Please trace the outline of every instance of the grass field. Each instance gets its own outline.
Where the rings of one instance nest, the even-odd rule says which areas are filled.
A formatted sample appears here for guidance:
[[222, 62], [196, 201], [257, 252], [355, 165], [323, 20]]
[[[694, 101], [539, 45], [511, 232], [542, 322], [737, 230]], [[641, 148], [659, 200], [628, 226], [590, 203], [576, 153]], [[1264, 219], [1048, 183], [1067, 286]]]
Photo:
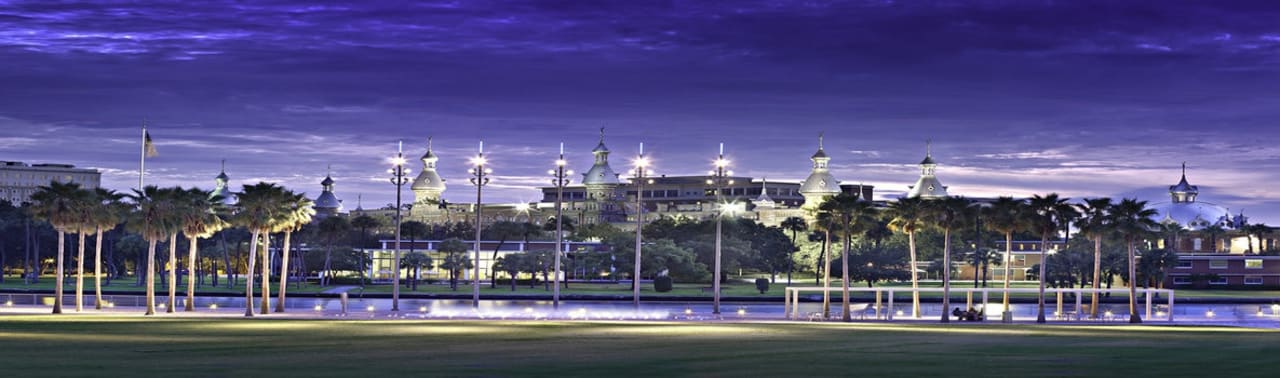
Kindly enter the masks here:
[[137, 317], [83, 317], [0, 316], [0, 366], [16, 376], [136, 376], [152, 374], [208, 376], [391, 376], [736, 376], [1170, 376], [1255, 376], [1273, 370], [1273, 353], [1280, 344], [1280, 332], [1269, 330], [1193, 327], [938, 325], [833, 324], [811, 323], [790, 324], [756, 323], [737, 324], [552, 322], [145, 319]]
[[[1245, 298], [1263, 298], [1280, 299], [1280, 290], [1201, 290], [1183, 289], [1176, 292], [1176, 297], [1187, 299], [1195, 298], [1218, 299]], [[571, 283], [567, 289], [562, 289], [563, 295], [631, 296], [632, 290], [628, 283], [595, 282], [591, 283]], [[764, 294], [759, 293], [753, 283], [734, 281], [722, 286], [722, 295], [732, 297], [769, 298], [781, 301], [785, 285], [783, 281], [770, 285], [770, 289]], [[713, 297], [706, 283], [677, 283], [671, 292], [660, 293], [655, 291], [652, 284], [643, 284], [640, 295], [651, 296]], [[508, 284], [500, 281], [496, 288], [490, 288], [489, 281], [484, 281], [481, 286], [482, 295], [527, 296], [548, 296], [552, 293], [540, 283], [531, 288], [526, 284], [518, 286], [513, 292]], [[451, 290], [446, 283], [420, 284], [415, 292], [402, 286], [401, 294], [451, 294], [470, 295], [471, 289], [469, 282], [459, 282], [458, 291]], [[51, 276], [45, 276], [36, 284], [28, 285], [19, 278], [9, 277], [0, 286], [0, 290], [12, 290], [21, 291], [34, 290], [53, 291], [54, 282]], [[215, 287], [207, 285], [197, 288], [197, 293], [236, 295], [244, 293], [243, 280], [232, 288], [227, 288], [225, 284]], [[111, 286], [104, 286], [104, 291], [142, 293], [144, 288], [134, 285], [134, 279], [114, 280]], [[291, 283], [288, 292], [293, 294], [318, 293], [338, 286], [321, 286], [314, 284], [305, 284], [300, 287]], [[386, 284], [379, 284], [352, 291], [352, 295], [363, 293], [390, 294], [392, 287]], [[957, 292], [952, 297], [961, 297], [964, 289], [973, 287], [971, 281], [954, 281], [951, 287]], [[794, 286], [815, 287], [812, 278], [802, 280], [793, 280]], [[877, 287], [910, 288], [910, 283], [882, 283]], [[1036, 282], [1016, 282], [1011, 287], [1018, 288], [1037, 288]], [[920, 282], [921, 288], [940, 288], [942, 283], [935, 281]], [[1014, 298], [1035, 299], [1035, 293], [1014, 293]], [[941, 293], [928, 292], [920, 294], [922, 298], [941, 298]], [[1118, 292], [1111, 295], [1113, 301], [1122, 301], [1128, 293]], [[93, 294], [92, 280], [86, 279], [85, 294]], [[68, 293], [74, 293], [74, 281], [70, 279], [64, 289]], [[157, 283], [157, 293], [167, 293], [168, 286]], [[859, 298], [870, 298], [872, 293], [854, 294]], [[838, 280], [831, 284], [838, 294], [840, 284]], [[272, 281], [272, 293], [278, 290], [278, 282]], [[851, 287], [864, 288], [866, 282], [858, 282]], [[989, 288], [1000, 288], [999, 283], [991, 282]], [[177, 290], [185, 294], [185, 285], [180, 285]], [[899, 291], [899, 296], [908, 294]]]

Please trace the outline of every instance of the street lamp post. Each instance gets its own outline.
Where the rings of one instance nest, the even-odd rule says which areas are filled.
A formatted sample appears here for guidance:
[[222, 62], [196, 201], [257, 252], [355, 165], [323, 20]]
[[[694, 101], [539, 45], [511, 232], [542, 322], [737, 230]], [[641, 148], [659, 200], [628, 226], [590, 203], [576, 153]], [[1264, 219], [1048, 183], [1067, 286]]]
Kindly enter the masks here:
[[395, 226], [394, 261], [393, 298], [391, 311], [398, 311], [400, 279], [401, 247], [402, 199], [402, 187], [409, 182], [409, 169], [405, 167], [405, 160], [403, 157], [403, 144], [401, 140], [398, 144], [398, 150], [396, 156], [391, 160], [392, 168], [387, 171], [391, 174], [390, 182], [396, 187]]
[[555, 217], [556, 221], [556, 240], [553, 265], [554, 266], [553, 285], [553, 308], [558, 310], [560, 298], [560, 294], [561, 254], [563, 253], [562, 212], [563, 192], [564, 188], [570, 181], [567, 177], [573, 174], [572, 170], [566, 170], [566, 161], [564, 158], [564, 145], [562, 141], [560, 144], [560, 153], [558, 158], [555, 162], [556, 168], [549, 172], [555, 178], [551, 181], [557, 188], [556, 202], [555, 207], [556, 213]]
[[646, 178], [646, 170], [649, 164], [648, 159], [644, 156], [643, 143], [639, 143], [639, 153], [634, 162], [634, 178], [636, 186], [636, 213], [635, 246], [634, 267], [632, 279], [633, 283], [633, 305], [638, 309], [640, 305], [640, 285], [642, 246], [643, 210], [643, 191]]
[[488, 175], [493, 171], [485, 166], [487, 162], [484, 156], [483, 149], [483, 140], [479, 144], [478, 154], [471, 161], [474, 167], [470, 169], [470, 173], [475, 177], [470, 178], [470, 182], [476, 186], [476, 198], [475, 211], [476, 217], [475, 225], [474, 258], [475, 270], [472, 278], [473, 284], [473, 308], [478, 308], [480, 297], [480, 250], [482, 223], [482, 189], [489, 181]]
[[724, 145], [720, 142], [718, 158], [713, 162], [714, 168], [710, 173], [711, 178], [707, 180], [707, 184], [711, 185], [715, 191], [717, 204], [716, 215], [716, 227], [713, 275], [713, 314], [720, 314], [721, 284], [722, 236], [722, 221], [725, 211], [729, 209], [723, 201], [723, 189], [725, 184], [732, 185], [733, 181], [726, 178], [732, 175], [732, 171], [725, 170], [730, 163], [724, 156]]

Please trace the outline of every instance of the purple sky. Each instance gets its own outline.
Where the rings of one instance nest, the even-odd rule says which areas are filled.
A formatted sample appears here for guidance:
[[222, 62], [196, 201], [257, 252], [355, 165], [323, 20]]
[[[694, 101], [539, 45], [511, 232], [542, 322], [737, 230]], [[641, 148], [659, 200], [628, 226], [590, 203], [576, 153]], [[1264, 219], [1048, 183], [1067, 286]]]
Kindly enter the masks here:
[[932, 137], [941, 180], [956, 194], [972, 196], [1025, 195], [1055, 191], [1067, 196], [1137, 196], [1159, 203], [1187, 160], [1191, 183], [1201, 186], [1201, 200], [1218, 203], [1267, 223], [1280, 224], [1280, 151], [1275, 142], [1280, 105], [1280, 5], [1271, 2], [1098, 1], [926, 2], [873, 1], [850, 4], [766, 1], [574, 2], [369, 2], [324, 6], [276, 2], [228, 3], [204, 1], [149, 6], [0, 1], [0, 160], [68, 163], [102, 169], [106, 186], [124, 191], [136, 184], [138, 127], [147, 118], [162, 156], [149, 161], [150, 183], [210, 186], [224, 157], [235, 186], [267, 179], [315, 195], [329, 163], [348, 209], [362, 192], [366, 208], [383, 206], [394, 198], [383, 164], [402, 138], [412, 160], [421, 154], [428, 136], [434, 136], [450, 201], [467, 202], [473, 193], [466, 184], [466, 160], [483, 137], [495, 174], [489, 198], [499, 201], [535, 200], [560, 140], [565, 142], [576, 171], [586, 171], [599, 126], [606, 125], [617, 171], [622, 171], [641, 140], [664, 174], [704, 174], [720, 140], [726, 143], [737, 174], [797, 181], [807, 175], [818, 132], [825, 130], [836, 176], [845, 182], [875, 184], [881, 198], [897, 197], [916, 179], [926, 140]]

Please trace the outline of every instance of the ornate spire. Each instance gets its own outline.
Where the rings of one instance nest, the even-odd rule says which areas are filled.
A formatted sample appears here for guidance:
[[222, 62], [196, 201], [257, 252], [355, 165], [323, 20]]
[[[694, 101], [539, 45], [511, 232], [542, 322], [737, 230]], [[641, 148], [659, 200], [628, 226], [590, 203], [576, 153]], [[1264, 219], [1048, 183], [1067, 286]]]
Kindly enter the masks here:
[[942, 185], [936, 176], [936, 169], [937, 165], [931, 156], [931, 148], [932, 140], [927, 138], [926, 145], [926, 157], [919, 163], [921, 170], [920, 176], [915, 184], [909, 187], [907, 198], [913, 198], [917, 197], [927, 199], [949, 197], [946, 186]]
[[1172, 202], [1177, 203], [1184, 203], [1195, 202], [1198, 191], [1198, 187], [1194, 185], [1190, 185], [1186, 177], [1186, 162], [1182, 162], [1182, 173], [1180, 181], [1175, 185], [1169, 187]]
[[421, 158], [423, 168], [415, 178], [410, 187], [414, 194], [415, 202], [419, 204], [433, 203], [441, 198], [442, 193], [446, 190], [445, 180], [438, 175], [437, 168], [438, 157], [433, 150], [433, 137], [428, 137], [426, 151]]
[[587, 172], [583, 173], [583, 179], [582, 183], [585, 185], [617, 185], [622, 183], [618, 178], [618, 174], [613, 171], [608, 162], [608, 157], [611, 151], [605, 146], [604, 139], [604, 127], [600, 127], [600, 139], [598, 144], [592, 151], [594, 158], [594, 162], [592, 167]]

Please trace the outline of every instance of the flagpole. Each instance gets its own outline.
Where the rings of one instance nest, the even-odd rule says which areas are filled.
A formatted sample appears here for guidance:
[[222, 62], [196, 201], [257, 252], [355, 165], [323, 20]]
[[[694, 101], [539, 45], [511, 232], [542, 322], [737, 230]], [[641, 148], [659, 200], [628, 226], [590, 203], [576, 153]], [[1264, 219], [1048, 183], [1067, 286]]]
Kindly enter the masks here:
[[139, 181], [138, 190], [142, 191], [144, 187], [145, 167], [145, 161], [147, 148], [146, 143], [146, 136], [147, 134], [145, 121], [142, 126], [142, 131], [141, 138], [142, 140], [140, 154], [140, 160]]

